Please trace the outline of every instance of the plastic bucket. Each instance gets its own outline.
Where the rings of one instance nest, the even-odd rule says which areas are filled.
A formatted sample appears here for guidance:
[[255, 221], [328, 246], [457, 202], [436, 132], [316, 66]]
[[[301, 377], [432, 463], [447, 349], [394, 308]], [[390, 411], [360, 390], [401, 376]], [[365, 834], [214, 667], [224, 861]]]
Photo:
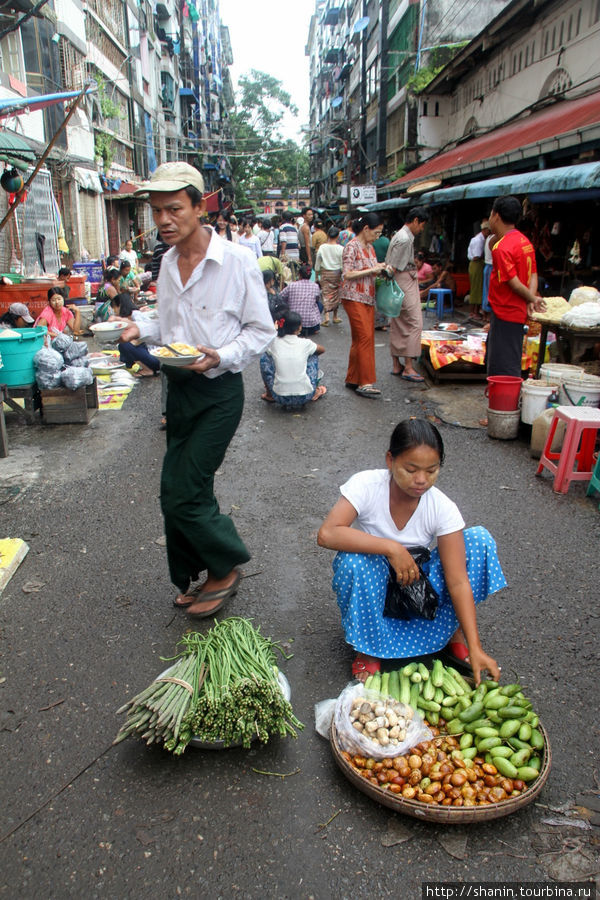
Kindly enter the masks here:
[[540, 368], [539, 377], [539, 381], [543, 381], [547, 384], [558, 385], [562, 384], [563, 379], [568, 376], [575, 377], [584, 374], [584, 370], [579, 366], [555, 363], [544, 363]]
[[536, 418], [546, 407], [547, 400], [555, 388], [551, 385], [531, 379], [523, 382], [521, 390], [521, 420], [527, 424], [533, 424]]
[[565, 378], [561, 384], [559, 392], [559, 404], [564, 405], [583, 406], [595, 408], [600, 407], [600, 377], [592, 375], [583, 374], [581, 377], [571, 377]]
[[17, 329], [10, 329], [19, 333], [19, 337], [0, 337], [0, 356], [3, 364], [0, 370], [0, 382], [9, 386], [16, 386], [32, 384], [35, 380], [33, 357], [44, 345], [44, 340], [47, 330], [46, 326], [38, 326], [33, 328]]
[[506, 411], [513, 411], [518, 409], [522, 382], [523, 378], [512, 376], [487, 376], [488, 385], [485, 391], [485, 395], [489, 400], [489, 408], [493, 410]]
[[488, 422], [487, 431], [490, 438], [507, 440], [517, 438], [520, 419], [520, 410], [496, 410], [489, 407], [487, 413]]

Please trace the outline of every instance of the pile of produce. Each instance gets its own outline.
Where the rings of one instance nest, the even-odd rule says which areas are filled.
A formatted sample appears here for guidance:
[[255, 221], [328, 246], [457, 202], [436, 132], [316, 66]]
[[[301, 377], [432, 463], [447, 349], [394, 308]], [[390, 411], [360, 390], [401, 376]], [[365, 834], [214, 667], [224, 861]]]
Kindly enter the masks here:
[[360, 696], [353, 698], [349, 718], [353, 728], [371, 740], [376, 741], [382, 746], [390, 745], [394, 746], [403, 743], [406, 738], [407, 728], [414, 715], [413, 709], [398, 702], [389, 697], [384, 697], [380, 700], [373, 701]]
[[411, 663], [398, 670], [370, 676], [363, 687], [370, 694], [379, 693], [395, 702], [408, 705], [423, 717], [434, 735], [433, 740], [421, 742], [407, 752], [384, 759], [346, 752], [341, 755], [369, 782], [408, 799], [448, 806], [486, 805], [519, 796], [538, 778], [542, 765], [545, 742], [539, 727], [539, 719], [518, 683], [503, 685], [493, 681], [485, 681], [475, 688], [454, 668], [435, 660], [431, 671], [422, 663]]
[[365, 683], [365, 689], [388, 695], [402, 703], [410, 705], [414, 711], [422, 714], [430, 725], [437, 725], [442, 717], [447, 720], [450, 712], [458, 703], [458, 696], [469, 696], [473, 691], [473, 686], [467, 682], [457, 670], [450, 666], [444, 666], [441, 660], [435, 660], [431, 671], [422, 663], [413, 662], [398, 670], [370, 676]]
[[380, 760], [351, 755], [344, 751], [342, 755], [358, 774], [371, 784], [407, 800], [456, 807], [486, 806], [520, 796], [527, 788], [525, 781], [502, 776], [494, 764], [487, 763], [480, 757], [464, 758], [459, 748], [458, 737], [441, 735], [432, 740], [420, 743], [408, 753], [397, 757]]
[[192, 738], [211, 743], [240, 744], [247, 748], [255, 737], [264, 743], [274, 734], [296, 736], [296, 730], [304, 727], [294, 715], [291, 705], [284, 697], [278, 679], [275, 650], [282, 652], [277, 644], [264, 636], [247, 619], [232, 617], [218, 623], [206, 633], [191, 632], [185, 635], [179, 643], [182, 649], [174, 664], [148, 687], [118, 710], [119, 714], [127, 711], [127, 719], [113, 743], [117, 743], [132, 735], [140, 737], [149, 744], [157, 742], [176, 755], [182, 754]]

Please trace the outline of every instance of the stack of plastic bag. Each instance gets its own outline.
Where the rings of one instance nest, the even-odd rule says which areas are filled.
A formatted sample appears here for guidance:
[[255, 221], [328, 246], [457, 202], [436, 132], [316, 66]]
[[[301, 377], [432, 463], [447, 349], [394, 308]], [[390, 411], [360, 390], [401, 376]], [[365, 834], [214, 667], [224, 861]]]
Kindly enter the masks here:
[[94, 380], [93, 372], [88, 368], [82, 367], [68, 366], [61, 372], [61, 381], [63, 386], [69, 389], [74, 390], [92, 384]]
[[46, 347], [39, 350], [35, 355], [33, 359], [37, 384], [40, 389], [53, 389], [61, 386], [61, 371], [64, 366], [64, 360], [62, 354], [56, 350]]
[[73, 390], [93, 383], [94, 377], [93, 373], [89, 368], [88, 348], [86, 342], [75, 342], [72, 336], [62, 333], [52, 340], [51, 348], [43, 348], [34, 357], [34, 363], [37, 384], [40, 389], [53, 389], [62, 386]]

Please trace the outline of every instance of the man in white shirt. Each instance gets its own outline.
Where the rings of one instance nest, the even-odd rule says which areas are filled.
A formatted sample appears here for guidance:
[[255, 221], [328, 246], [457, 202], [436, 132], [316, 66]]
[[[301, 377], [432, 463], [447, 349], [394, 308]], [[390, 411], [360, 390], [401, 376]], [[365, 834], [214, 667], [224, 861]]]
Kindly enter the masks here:
[[[148, 195], [160, 239], [170, 245], [162, 260], [157, 286], [158, 319], [131, 325], [122, 336], [124, 340], [143, 339], [162, 344], [181, 342], [196, 346], [202, 355], [191, 365], [183, 367], [163, 366], [169, 380], [167, 403], [167, 447], [161, 478], [161, 505], [164, 517], [170, 575], [179, 592], [173, 603], [195, 617], [211, 616], [237, 590], [241, 575], [236, 567], [250, 558], [230, 516], [221, 515], [213, 488], [214, 478], [241, 418], [243, 406], [242, 369], [268, 346], [275, 334], [261, 272], [249, 251], [223, 239], [201, 223], [206, 208], [202, 175], [187, 163], [174, 162], [161, 165], [136, 195]], [[189, 593], [190, 584], [206, 569], [208, 577], [202, 586]]]
[[471, 314], [476, 318], [481, 318], [481, 308], [483, 292], [484, 248], [485, 242], [490, 233], [489, 222], [485, 219], [481, 224], [480, 232], [472, 238], [469, 244], [467, 254], [469, 262], [469, 279], [470, 283], [469, 302], [471, 309]]

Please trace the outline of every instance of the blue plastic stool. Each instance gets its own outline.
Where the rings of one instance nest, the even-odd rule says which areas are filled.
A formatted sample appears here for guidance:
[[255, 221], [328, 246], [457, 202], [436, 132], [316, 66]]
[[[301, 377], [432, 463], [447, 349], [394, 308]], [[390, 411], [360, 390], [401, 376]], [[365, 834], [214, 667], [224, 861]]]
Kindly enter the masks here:
[[[600, 493], [600, 454], [599, 454], [596, 462], [590, 482], [586, 492], [586, 496], [592, 496], [595, 490]], [[599, 504], [599, 510], [600, 508], [600, 502]]]
[[442, 318], [445, 311], [449, 311], [452, 315], [454, 311], [453, 302], [453, 293], [451, 289], [438, 288], [429, 290], [425, 310], [433, 309], [432, 301], [436, 303], [436, 314], [438, 319]]

